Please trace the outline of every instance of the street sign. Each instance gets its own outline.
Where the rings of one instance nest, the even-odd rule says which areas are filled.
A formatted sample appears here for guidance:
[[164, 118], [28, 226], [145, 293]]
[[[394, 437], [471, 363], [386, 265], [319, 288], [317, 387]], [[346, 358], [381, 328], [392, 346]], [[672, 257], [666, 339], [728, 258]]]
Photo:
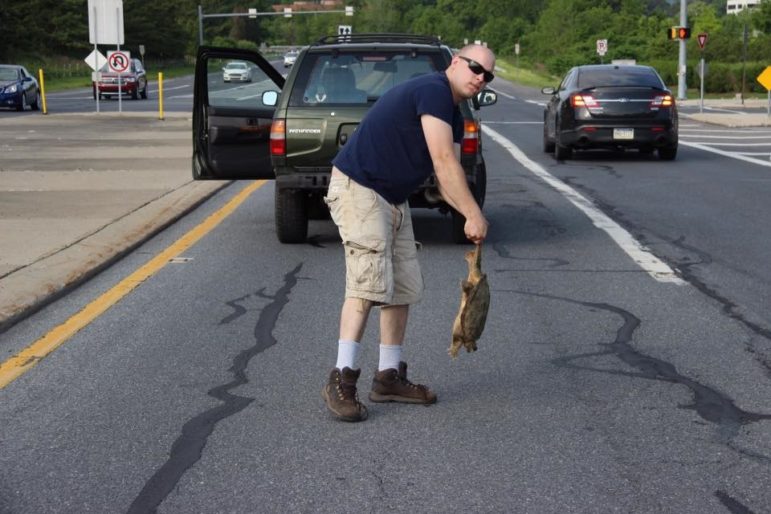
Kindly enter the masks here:
[[697, 35], [697, 40], [700, 47], [703, 50], [708, 38], [708, 34], [706, 33], [701, 33]]
[[768, 90], [771, 91], [771, 66], [767, 66], [764, 71], [755, 79]]
[[706, 63], [702, 58], [699, 63], [696, 67], [696, 72], [698, 76], [702, 79], [704, 79], [708, 73], [709, 72], [709, 68], [708, 63]]
[[350, 36], [352, 33], [352, 26], [350, 25], [339, 25], [338, 28], [338, 35], [341, 36]]
[[120, 73], [126, 72], [128, 70], [130, 62], [130, 53], [127, 51], [109, 51], [108, 54], [107, 61], [110, 69], [115, 72]]
[[603, 56], [607, 53], [608, 45], [607, 39], [598, 39], [596, 42], [596, 49], [597, 53], [601, 56]]
[[122, 0], [88, 0], [89, 40], [91, 44], [101, 44], [120, 45], [124, 43], [123, 4]]
[[520, 45], [519, 43], [515, 43], [515, 55], [519, 55], [520, 53]]
[[97, 71], [102, 68], [107, 61], [106, 57], [97, 50], [93, 50], [85, 59], [85, 62], [93, 69], [91, 70]]

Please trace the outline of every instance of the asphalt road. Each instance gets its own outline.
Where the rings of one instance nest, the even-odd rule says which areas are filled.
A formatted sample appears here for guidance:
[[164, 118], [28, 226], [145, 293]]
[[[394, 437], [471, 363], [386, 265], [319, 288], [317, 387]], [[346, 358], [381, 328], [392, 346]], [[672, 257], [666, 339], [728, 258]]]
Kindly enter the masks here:
[[[29, 372], [0, 392], [0, 512], [27, 513], [66, 512], [641, 512], [766, 512], [771, 510], [771, 323], [767, 309], [771, 272], [766, 264], [771, 244], [769, 160], [760, 153], [771, 148], [769, 128], [730, 130], [682, 120], [680, 153], [674, 163], [629, 153], [592, 152], [561, 163], [541, 151], [542, 96], [501, 81], [499, 104], [484, 111], [488, 190], [485, 211], [492, 224], [482, 263], [492, 286], [491, 312], [477, 352], [451, 360], [446, 353], [465, 268], [464, 247], [450, 244], [450, 219], [430, 210], [413, 211], [427, 289], [425, 301], [413, 308], [405, 354], [412, 376], [437, 390], [440, 402], [432, 407], [370, 404], [370, 420], [354, 425], [333, 421], [324, 409], [319, 392], [334, 359], [344, 263], [334, 226], [329, 220], [312, 221], [308, 245], [280, 245], [274, 236], [272, 182], [257, 188], [233, 213], [145, 280]], [[0, 336], [0, 347], [14, 349], [37, 339], [112, 288], [253, 185], [237, 182], [84, 286]], [[364, 397], [377, 359], [377, 322], [372, 320], [360, 356]]]

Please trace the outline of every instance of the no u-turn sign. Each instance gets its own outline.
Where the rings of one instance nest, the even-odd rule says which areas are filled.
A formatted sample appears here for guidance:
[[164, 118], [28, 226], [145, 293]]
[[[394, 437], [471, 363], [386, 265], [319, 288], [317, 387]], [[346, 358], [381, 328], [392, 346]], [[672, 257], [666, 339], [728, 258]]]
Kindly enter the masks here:
[[127, 71], [129, 67], [130, 61], [130, 52], [126, 51], [110, 51], [108, 53], [107, 62], [110, 69], [111, 70], [117, 73], [122, 73]]

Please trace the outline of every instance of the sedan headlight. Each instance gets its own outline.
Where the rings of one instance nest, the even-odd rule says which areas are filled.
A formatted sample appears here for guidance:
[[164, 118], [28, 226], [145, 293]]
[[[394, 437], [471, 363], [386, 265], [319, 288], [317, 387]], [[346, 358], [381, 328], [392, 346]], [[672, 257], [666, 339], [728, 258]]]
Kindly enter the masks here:
[[18, 91], [18, 84], [13, 84], [11, 85], [6, 87], [5, 90], [6, 93], [14, 93]]

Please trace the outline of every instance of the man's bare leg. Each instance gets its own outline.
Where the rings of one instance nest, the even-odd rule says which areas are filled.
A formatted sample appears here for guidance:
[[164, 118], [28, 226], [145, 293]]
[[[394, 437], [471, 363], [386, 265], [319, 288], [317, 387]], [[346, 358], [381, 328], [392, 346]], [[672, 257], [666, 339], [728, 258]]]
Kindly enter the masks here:
[[386, 345], [401, 345], [404, 340], [408, 318], [409, 309], [409, 305], [392, 305], [381, 307], [380, 322], [381, 344]]
[[346, 298], [341, 311], [340, 324], [340, 340], [346, 340], [360, 342], [363, 336], [370, 310], [372, 306], [372, 302], [364, 299], [356, 298]]

